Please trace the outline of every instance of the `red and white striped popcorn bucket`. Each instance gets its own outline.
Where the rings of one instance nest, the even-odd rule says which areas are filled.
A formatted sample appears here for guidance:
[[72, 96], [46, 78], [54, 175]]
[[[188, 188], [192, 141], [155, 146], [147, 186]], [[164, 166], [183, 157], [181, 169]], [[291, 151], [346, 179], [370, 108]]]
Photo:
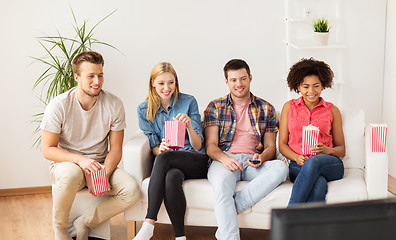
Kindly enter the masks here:
[[319, 128], [314, 126], [310, 124], [310, 125], [307, 126], [303, 126], [302, 133], [302, 154], [305, 155], [316, 155], [316, 153], [312, 153], [311, 149], [316, 147], [318, 142], [319, 136]]
[[179, 148], [184, 148], [185, 144], [185, 139], [186, 125], [184, 122], [176, 121], [166, 121], [165, 124], [165, 138], [169, 140], [169, 147], [174, 149]]
[[106, 177], [106, 172], [105, 167], [101, 165], [103, 167], [99, 170], [94, 172], [86, 173], [86, 179], [87, 185], [91, 194], [95, 196], [100, 196], [104, 194], [109, 191], [110, 191], [110, 187]]
[[386, 151], [387, 133], [387, 125], [385, 124], [370, 124], [371, 132], [370, 131], [371, 145], [371, 152], [384, 152]]

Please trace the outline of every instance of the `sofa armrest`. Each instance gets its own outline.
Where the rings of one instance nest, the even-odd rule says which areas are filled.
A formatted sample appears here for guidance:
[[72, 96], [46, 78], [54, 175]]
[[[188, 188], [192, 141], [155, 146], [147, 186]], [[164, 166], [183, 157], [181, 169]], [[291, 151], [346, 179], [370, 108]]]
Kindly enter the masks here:
[[366, 126], [365, 137], [365, 156], [366, 160], [365, 169], [365, 178], [368, 196], [369, 199], [374, 199], [387, 198], [388, 188], [388, 157], [387, 152], [374, 152], [374, 153], [370, 151], [370, 126]]
[[127, 141], [123, 148], [123, 162], [124, 170], [136, 179], [140, 183], [146, 178], [150, 176], [153, 160], [153, 155], [150, 147], [148, 138], [144, 134], [142, 131], [138, 131], [131, 139]]

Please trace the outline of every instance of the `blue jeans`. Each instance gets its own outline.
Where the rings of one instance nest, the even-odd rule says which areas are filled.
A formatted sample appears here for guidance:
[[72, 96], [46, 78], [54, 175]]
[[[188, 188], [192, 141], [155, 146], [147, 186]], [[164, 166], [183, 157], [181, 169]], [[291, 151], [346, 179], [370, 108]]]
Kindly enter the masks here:
[[[251, 207], [268, 194], [287, 178], [288, 170], [286, 164], [280, 160], [273, 160], [264, 162], [260, 167], [256, 168], [250, 167], [247, 162], [248, 159], [252, 159], [253, 155], [247, 154], [226, 154], [236, 159], [242, 166], [244, 170], [231, 171], [223, 167], [221, 163], [217, 161], [213, 161], [210, 166], [208, 172], [208, 181], [212, 184], [214, 195], [214, 207], [218, 228], [216, 235], [216, 239], [227, 240], [240, 240], [237, 214]], [[241, 191], [235, 192], [236, 182], [243, 180], [251, 182]]]
[[305, 162], [303, 166], [298, 165], [295, 161], [291, 161], [289, 165], [289, 176], [291, 181], [294, 182], [291, 197], [289, 201], [289, 205], [300, 203], [311, 202], [325, 201], [328, 188], [327, 182], [340, 179], [344, 176], [344, 168], [342, 160], [335, 156], [324, 154], [319, 154], [311, 157]]

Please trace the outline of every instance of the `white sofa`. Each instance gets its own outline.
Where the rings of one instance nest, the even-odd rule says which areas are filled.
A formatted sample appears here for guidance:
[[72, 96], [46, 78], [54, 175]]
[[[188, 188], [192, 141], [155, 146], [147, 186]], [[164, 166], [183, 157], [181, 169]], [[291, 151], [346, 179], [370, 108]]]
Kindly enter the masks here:
[[[387, 153], [372, 153], [368, 152], [369, 136], [365, 134], [365, 116], [362, 110], [342, 111], [344, 133], [346, 144], [346, 155], [343, 160], [345, 168], [345, 174], [343, 179], [335, 181], [329, 183], [327, 198], [327, 203], [339, 203], [387, 197], [388, 164]], [[138, 131], [125, 145], [123, 151], [123, 159], [124, 169], [140, 183], [142, 192], [141, 199], [133, 206], [125, 212], [125, 219], [128, 223], [128, 239], [132, 239], [135, 229], [134, 221], [144, 221], [147, 207], [147, 192], [153, 160], [153, 156], [150, 149], [148, 139], [142, 132]], [[185, 225], [202, 226], [217, 226], [213, 208], [213, 200], [212, 187], [206, 178], [197, 180], [186, 180], [183, 184], [187, 205], [185, 220]], [[244, 228], [270, 229], [271, 208], [281, 208], [286, 207], [291, 193], [292, 185], [291, 180], [287, 180], [268, 195], [251, 208], [239, 215], [239, 227]], [[163, 205], [158, 216], [158, 223], [171, 223]], [[240, 181], [237, 185], [237, 189], [243, 188], [248, 182]], [[278, 158], [282, 157], [278, 152]]]

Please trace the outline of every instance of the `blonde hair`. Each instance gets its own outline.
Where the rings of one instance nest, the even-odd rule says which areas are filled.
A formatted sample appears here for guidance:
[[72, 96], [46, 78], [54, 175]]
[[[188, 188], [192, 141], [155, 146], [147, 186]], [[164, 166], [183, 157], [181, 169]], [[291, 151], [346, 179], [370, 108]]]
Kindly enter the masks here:
[[175, 79], [175, 90], [173, 94], [174, 95], [174, 99], [173, 106], [174, 106], [178, 99], [179, 87], [177, 75], [173, 67], [170, 63], [166, 62], [162, 62], [157, 64], [153, 67], [153, 68], [150, 75], [149, 86], [149, 91], [146, 100], [148, 100], [148, 106], [146, 112], [146, 116], [149, 121], [154, 122], [154, 119], [161, 105], [160, 97], [153, 86], [154, 80], [161, 74], [166, 73], [170, 73], [174, 75]]

